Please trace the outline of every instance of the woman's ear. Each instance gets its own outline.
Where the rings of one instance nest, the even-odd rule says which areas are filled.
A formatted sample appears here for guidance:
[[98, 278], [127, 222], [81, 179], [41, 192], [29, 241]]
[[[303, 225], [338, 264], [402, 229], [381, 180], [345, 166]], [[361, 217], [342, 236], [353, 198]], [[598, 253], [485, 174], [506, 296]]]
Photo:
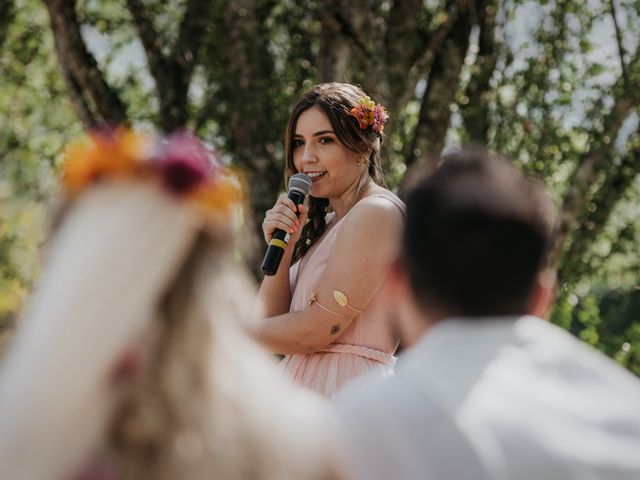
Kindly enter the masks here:
[[552, 308], [556, 300], [557, 288], [557, 278], [555, 270], [548, 268], [538, 272], [529, 300], [529, 307], [527, 313], [546, 319], [550, 316]]

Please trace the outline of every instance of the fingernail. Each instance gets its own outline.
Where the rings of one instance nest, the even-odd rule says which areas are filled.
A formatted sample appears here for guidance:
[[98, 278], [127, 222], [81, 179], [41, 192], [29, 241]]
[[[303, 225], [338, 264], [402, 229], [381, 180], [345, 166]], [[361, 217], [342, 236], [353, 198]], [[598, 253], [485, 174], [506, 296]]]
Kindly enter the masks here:
[[290, 228], [289, 233], [294, 233], [294, 231], [295, 230], [291, 229]]
[[299, 211], [298, 210], [296, 206], [294, 204], [293, 211], [295, 212]]

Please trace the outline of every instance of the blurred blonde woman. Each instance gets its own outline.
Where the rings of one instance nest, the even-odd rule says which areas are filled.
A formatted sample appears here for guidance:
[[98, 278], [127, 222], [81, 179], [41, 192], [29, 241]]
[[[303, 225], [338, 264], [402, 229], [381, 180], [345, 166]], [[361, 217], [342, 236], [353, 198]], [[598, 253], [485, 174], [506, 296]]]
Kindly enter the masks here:
[[71, 200], [50, 243], [44, 273], [24, 315], [4, 361], [0, 379], [0, 466], [3, 479], [22, 479], [335, 479], [344, 478], [328, 415], [318, 400], [288, 385], [275, 372], [268, 356], [244, 336], [245, 320], [254, 314], [246, 309], [255, 293], [247, 276], [229, 261], [232, 216], [236, 188], [203, 145], [185, 133], [167, 139], [152, 139], [121, 129], [97, 133], [67, 153], [65, 186]]

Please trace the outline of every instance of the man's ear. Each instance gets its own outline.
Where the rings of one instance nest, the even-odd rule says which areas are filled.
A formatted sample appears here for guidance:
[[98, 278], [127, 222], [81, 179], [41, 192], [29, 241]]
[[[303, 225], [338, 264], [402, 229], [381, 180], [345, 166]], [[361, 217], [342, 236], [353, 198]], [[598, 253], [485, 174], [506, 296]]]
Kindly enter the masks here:
[[400, 337], [400, 343], [403, 348], [409, 347], [419, 340], [436, 319], [440, 318], [436, 313], [435, 307], [428, 311], [418, 305], [413, 291], [404, 259], [400, 255], [392, 262], [389, 272], [386, 285], [385, 299], [390, 310], [390, 316], [395, 318]]
[[402, 256], [398, 253], [390, 263], [388, 274], [385, 283], [386, 294], [389, 295], [389, 300], [398, 300], [407, 294], [408, 282], [406, 268], [403, 261]]
[[400, 311], [400, 307], [409, 300], [409, 286], [404, 265], [400, 254], [394, 254], [387, 267], [387, 272], [383, 283], [379, 291], [374, 300], [376, 308], [383, 312], [384, 316], [388, 318], [398, 318]]
[[387, 262], [384, 279], [378, 291], [367, 308], [380, 312], [384, 317], [389, 317], [389, 305], [395, 305], [398, 301], [397, 283], [398, 279], [396, 260], [396, 255], [392, 254]]
[[557, 290], [557, 278], [555, 270], [548, 268], [541, 271], [537, 274], [535, 282], [530, 295], [528, 313], [546, 319], [548, 318], [555, 303]]

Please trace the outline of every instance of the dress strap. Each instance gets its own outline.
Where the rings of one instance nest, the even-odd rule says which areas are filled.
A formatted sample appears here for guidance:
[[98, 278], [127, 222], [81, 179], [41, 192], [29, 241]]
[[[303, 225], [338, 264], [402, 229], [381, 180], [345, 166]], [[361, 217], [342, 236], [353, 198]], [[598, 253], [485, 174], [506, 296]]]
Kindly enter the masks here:
[[395, 365], [397, 358], [391, 354], [380, 350], [359, 345], [338, 343], [333, 344], [319, 351], [329, 353], [339, 353], [355, 355], [389, 365]]

